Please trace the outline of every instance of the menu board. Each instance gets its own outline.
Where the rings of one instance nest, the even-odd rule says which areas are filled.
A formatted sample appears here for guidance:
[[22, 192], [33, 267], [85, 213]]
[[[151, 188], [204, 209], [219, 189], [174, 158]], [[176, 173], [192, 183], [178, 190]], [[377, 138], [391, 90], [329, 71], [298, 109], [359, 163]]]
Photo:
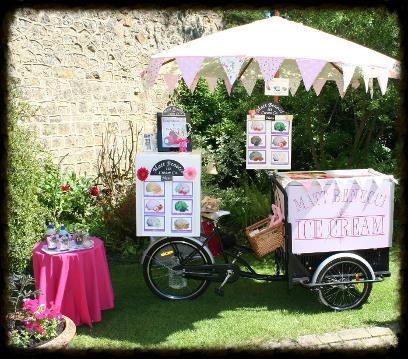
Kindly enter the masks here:
[[138, 236], [178, 236], [183, 235], [200, 236], [200, 211], [201, 153], [176, 153], [142, 152], [136, 155], [136, 231]]
[[293, 115], [281, 115], [256, 114], [252, 116], [247, 115], [247, 137], [246, 160], [246, 169], [291, 169], [291, 143], [292, 123]]

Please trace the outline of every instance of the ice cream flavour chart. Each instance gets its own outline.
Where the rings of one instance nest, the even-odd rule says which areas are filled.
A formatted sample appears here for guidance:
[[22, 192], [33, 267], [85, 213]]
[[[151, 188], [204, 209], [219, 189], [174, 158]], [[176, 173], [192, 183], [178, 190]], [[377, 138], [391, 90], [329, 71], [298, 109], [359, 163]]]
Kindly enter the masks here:
[[198, 236], [200, 231], [201, 156], [200, 152], [188, 153], [141, 152], [136, 155], [136, 231], [138, 236], [178, 236], [182, 235], [193, 236]]
[[292, 124], [293, 116], [284, 114], [282, 107], [278, 104], [274, 103], [266, 103], [261, 105], [255, 110], [250, 110], [247, 117], [246, 165], [246, 169], [291, 169], [291, 144]]

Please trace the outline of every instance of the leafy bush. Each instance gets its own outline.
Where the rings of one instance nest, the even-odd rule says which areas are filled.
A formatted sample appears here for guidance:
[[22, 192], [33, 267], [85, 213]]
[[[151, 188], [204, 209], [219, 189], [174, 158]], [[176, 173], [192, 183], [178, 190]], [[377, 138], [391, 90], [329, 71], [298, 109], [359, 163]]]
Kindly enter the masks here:
[[42, 147], [33, 137], [30, 132], [23, 127], [24, 123], [28, 117], [32, 116], [32, 111], [27, 106], [16, 101], [16, 90], [12, 87], [10, 94], [8, 112], [8, 130], [9, 136], [8, 153], [8, 239], [9, 267], [11, 271], [21, 273], [28, 269], [34, 244], [41, 239], [44, 229], [44, 225], [48, 210], [44, 204], [39, 200], [39, 185], [45, 173], [43, 165], [46, 155]]
[[93, 222], [101, 213], [99, 190], [95, 185], [92, 178], [85, 176], [77, 176], [74, 172], [70, 173], [64, 173], [54, 164], [50, 162], [46, 164], [45, 168], [46, 172], [39, 184], [40, 190], [39, 196], [41, 201], [49, 210], [45, 221], [53, 223], [57, 229], [63, 222], [68, 231], [72, 231], [79, 228], [83, 230], [89, 231]]

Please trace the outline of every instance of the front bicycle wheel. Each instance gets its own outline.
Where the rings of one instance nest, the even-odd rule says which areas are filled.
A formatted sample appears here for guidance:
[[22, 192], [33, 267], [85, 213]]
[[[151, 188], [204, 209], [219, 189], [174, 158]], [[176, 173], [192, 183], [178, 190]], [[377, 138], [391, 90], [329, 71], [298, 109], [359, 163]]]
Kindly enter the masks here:
[[189, 266], [209, 264], [213, 263], [211, 258], [205, 250], [200, 247], [197, 243], [188, 238], [164, 238], [166, 239], [160, 240], [151, 247], [146, 254], [143, 263], [143, 273], [146, 284], [153, 293], [164, 299], [176, 300], [193, 299], [202, 294], [209, 285], [209, 281], [200, 279], [184, 278], [182, 270], [174, 270], [173, 268], [184, 261], [188, 256], [194, 252], [193, 256], [184, 264]]
[[[369, 268], [362, 262], [355, 258], [338, 258], [327, 264], [321, 271], [316, 280], [316, 283], [330, 283], [330, 285], [322, 286], [318, 291], [318, 297], [320, 302], [327, 307], [338, 311], [356, 308], [361, 306], [367, 301], [372, 289], [372, 283], [361, 283], [362, 280], [372, 280]], [[342, 284], [342, 282], [354, 282], [350, 284]]]

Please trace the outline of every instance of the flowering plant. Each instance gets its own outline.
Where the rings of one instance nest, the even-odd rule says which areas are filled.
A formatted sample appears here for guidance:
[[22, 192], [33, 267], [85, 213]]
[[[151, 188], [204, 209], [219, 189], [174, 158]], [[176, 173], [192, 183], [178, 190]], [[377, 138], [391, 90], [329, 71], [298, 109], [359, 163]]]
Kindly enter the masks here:
[[140, 167], [137, 171], [137, 178], [141, 181], [145, 181], [147, 178], [149, 174], [149, 170], [148, 169], [144, 167]]
[[47, 308], [44, 304], [39, 303], [38, 299], [34, 299], [24, 298], [21, 311], [15, 313], [14, 322], [10, 329], [9, 326], [9, 336], [10, 344], [19, 347], [31, 347], [54, 338], [63, 330], [64, 322], [62, 315], [58, 312], [52, 304], [50, 308]]
[[95, 197], [99, 195], [99, 188], [96, 186], [94, 186], [89, 189], [89, 193], [90, 195]]

